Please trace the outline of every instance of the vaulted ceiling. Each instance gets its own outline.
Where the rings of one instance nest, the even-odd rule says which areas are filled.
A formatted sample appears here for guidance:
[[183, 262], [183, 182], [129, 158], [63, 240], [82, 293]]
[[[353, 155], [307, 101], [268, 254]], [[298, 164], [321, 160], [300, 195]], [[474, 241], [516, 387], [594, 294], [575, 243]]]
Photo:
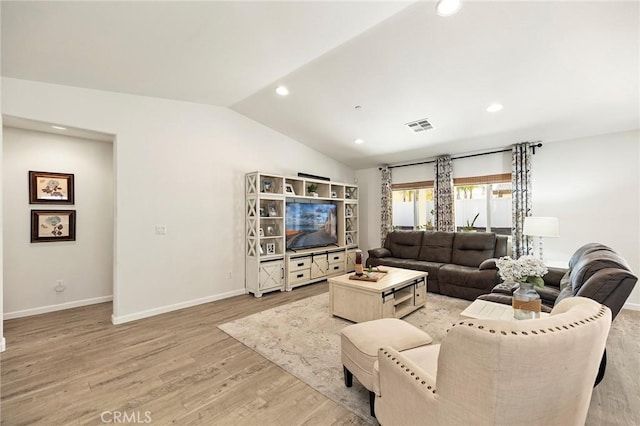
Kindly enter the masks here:
[[[527, 140], [552, 141], [640, 128], [640, 59], [639, 2], [540, 1], [486, 2], [464, 0], [459, 14], [446, 18], [436, 15], [434, 2], [329, 1], [311, 2], [65, 2], [2, 2], [2, 76], [104, 90], [226, 106], [355, 168], [410, 161], [442, 154], [481, 151]], [[434, 128], [416, 133], [404, 125], [426, 117]], [[273, 89], [284, 84], [291, 93], [285, 97], [277, 95]], [[492, 114], [485, 109], [496, 101], [505, 108]]]

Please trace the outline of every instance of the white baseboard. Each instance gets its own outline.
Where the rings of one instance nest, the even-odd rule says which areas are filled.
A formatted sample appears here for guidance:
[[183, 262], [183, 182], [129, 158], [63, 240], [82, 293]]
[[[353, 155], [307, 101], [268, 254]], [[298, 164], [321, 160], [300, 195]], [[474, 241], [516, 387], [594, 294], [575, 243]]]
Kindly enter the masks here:
[[4, 312], [3, 319], [6, 320], [29, 316], [52, 312], [62, 310], [84, 306], [101, 303], [108, 302], [113, 300], [113, 296], [104, 296], [100, 297], [69, 302], [60, 304], [52, 305], [5, 313]]
[[0, 341], [0, 352], [4, 352], [6, 348], [6, 342], [4, 337], [2, 337], [2, 339]]
[[116, 316], [112, 315], [111, 319], [113, 324], [116, 325], [154, 316], [157, 315], [174, 311], [220, 300], [239, 295], [246, 294], [245, 289], [240, 289], [229, 292], [192, 300], [183, 302], [177, 304], [165, 306], [148, 310], [120, 316]]
[[640, 304], [634, 303], [626, 303], [623, 305], [623, 309], [627, 309], [636, 311], [640, 311]]

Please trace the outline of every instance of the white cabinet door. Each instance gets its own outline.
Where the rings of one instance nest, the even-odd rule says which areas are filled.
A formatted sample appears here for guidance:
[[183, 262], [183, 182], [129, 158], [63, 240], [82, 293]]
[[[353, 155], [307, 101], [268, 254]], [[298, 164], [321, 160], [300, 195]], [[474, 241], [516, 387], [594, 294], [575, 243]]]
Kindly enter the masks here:
[[276, 287], [283, 287], [284, 283], [284, 262], [281, 260], [275, 260], [277, 261], [272, 261], [260, 263], [260, 290], [268, 289]]
[[322, 277], [327, 275], [328, 267], [328, 263], [327, 256], [328, 255], [325, 254], [321, 255], [313, 256], [311, 267], [311, 279]]

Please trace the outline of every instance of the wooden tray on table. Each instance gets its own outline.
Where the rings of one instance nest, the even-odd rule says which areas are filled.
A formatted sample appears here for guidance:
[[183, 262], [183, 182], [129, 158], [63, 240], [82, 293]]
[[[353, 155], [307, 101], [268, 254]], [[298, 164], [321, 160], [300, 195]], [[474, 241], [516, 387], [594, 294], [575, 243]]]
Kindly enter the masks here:
[[380, 270], [379, 268], [375, 268], [368, 276], [366, 272], [364, 274], [359, 276], [355, 274], [355, 273], [349, 276], [350, 281], [351, 280], [356, 280], [363, 281], [376, 282], [383, 277], [387, 272], [388, 271]]

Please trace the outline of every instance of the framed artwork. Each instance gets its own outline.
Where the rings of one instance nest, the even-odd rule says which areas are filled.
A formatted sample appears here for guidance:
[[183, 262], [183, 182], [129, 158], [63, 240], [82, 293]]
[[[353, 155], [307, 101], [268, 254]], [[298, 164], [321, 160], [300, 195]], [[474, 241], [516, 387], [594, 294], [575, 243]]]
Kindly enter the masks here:
[[32, 171], [29, 171], [29, 196], [30, 204], [74, 204], [74, 174]]
[[268, 216], [271, 217], [277, 217], [278, 215], [277, 208], [275, 203], [269, 203], [268, 206]]
[[268, 255], [271, 254], [275, 254], [276, 252], [275, 247], [275, 243], [267, 243], [266, 246], [266, 251]]
[[285, 193], [291, 195], [296, 195], [292, 184], [285, 183]]
[[267, 217], [266, 209], [264, 207], [260, 207], [259, 209], [259, 213], [260, 217]]
[[76, 227], [76, 210], [55, 211], [51, 210], [31, 210], [31, 242], [75, 241], [76, 237], [75, 233]]
[[349, 245], [353, 244], [353, 239], [351, 234], [347, 234], [346, 237], [346, 244]]
[[337, 198], [337, 193], [336, 191], [332, 191], [330, 195], [331, 195], [331, 198]]
[[263, 228], [259, 228], [259, 237], [264, 237], [265, 235]]
[[266, 229], [266, 235], [269, 236], [275, 236], [276, 234], [275, 226], [269, 225], [268, 225]]

